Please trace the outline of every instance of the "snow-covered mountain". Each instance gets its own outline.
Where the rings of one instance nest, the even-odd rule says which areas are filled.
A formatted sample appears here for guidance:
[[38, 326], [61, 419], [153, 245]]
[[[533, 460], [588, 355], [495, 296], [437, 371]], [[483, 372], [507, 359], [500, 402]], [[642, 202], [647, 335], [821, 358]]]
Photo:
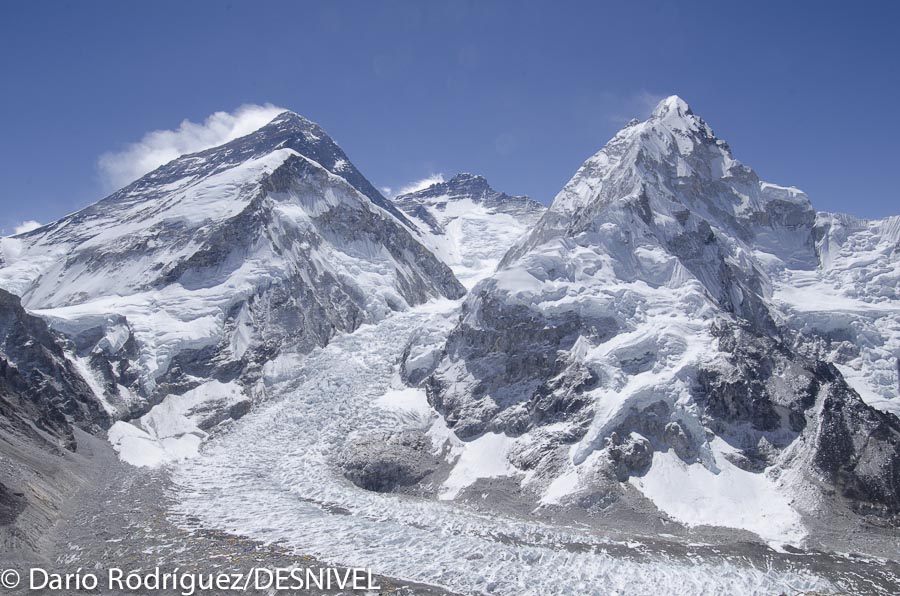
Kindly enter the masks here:
[[[615, 523], [646, 530], [648, 521], [741, 529], [774, 544], [836, 545], [822, 537], [850, 527], [863, 513], [892, 525], [900, 513], [900, 218], [872, 221], [816, 212], [802, 191], [760, 181], [682, 100], [670, 96], [643, 122], [633, 121], [579, 169], [549, 207], [493, 190], [482, 177], [469, 174], [387, 201], [320, 127], [288, 111], [247, 137], [172, 161], [100, 202], [45, 227], [0, 241], [0, 302], [5, 341], [0, 347], [0, 436], [62, 453], [75, 446], [76, 429], [104, 430], [124, 461], [151, 466], [196, 455], [204, 438], [247, 414], [263, 395], [274, 399], [180, 468], [193, 513], [232, 524], [235, 501], [242, 504], [248, 536], [271, 526], [268, 497], [249, 505], [254, 495], [279, 495], [290, 511], [299, 495], [313, 502], [305, 522], [322, 524], [316, 549], [334, 554], [333, 531], [355, 529], [373, 552], [414, 528], [435, 557], [449, 545], [442, 528], [466, 528], [445, 555], [456, 561], [483, 531], [481, 514], [411, 500], [402, 506], [375, 492], [400, 491], [423, 497], [503, 503], [494, 534], [526, 542], [541, 532], [521, 529], [517, 515], [572, 515], [580, 522], [614, 512]], [[0, 483], [0, 512], [23, 507], [21, 497]], [[208, 501], [216, 486], [240, 490], [236, 500]], [[388, 567], [405, 577], [409, 553], [398, 551]], [[338, 523], [329, 506], [348, 512]]]
[[261, 367], [283, 349], [303, 352], [326, 344], [336, 333], [347, 332], [435, 297], [459, 298], [465, 291], [451, 271], [418, 240], [416, 228], [362, 176], [336, 144], [318, 125], [287, 111], [256, 132], [215, 148], [175, 159], [96, 204], [36, 230], [3, 240], [0, 285], [21, 297], [23, 305], [46, 320], [74, 344], [73, 359], [112, 418], [143, 416], [137, 425], [117, 423], [109, 433], [112, 441], [142, 461], [165, 459], [193, 451], [210, 428], [247, 411]]
[[468, 289], [478, 281], [493, 272], [502, 257], [518, 238], [531, 228], [546, 209], [542, 204], [524, 196], [511, 196], [493, 189], [484, 177], [466, 173], [456, 175], [447, 181], [434, 184], [424, 189], [395, 197], [394, 202], [417, 226], [426, 245], [452, 268], [457, 277]]
[[[578, 170], [534, 228], [507, 253], [497, 271], [474, 287], [464, 304], [461, 320], [429, 359], [411, 349], [415, 362], [433, 363], [422, 386], [457, 439], [455, 466], [471, 466], [460, 474], [475, 484], [481, 468], [515, 478], [545, 506], [571, 505], [599, 509], [619, 500], [642, 508], [647, 501], [682, 524], [724, 526], [751, 531], [772, 542], [797, 542], [834, 507], [891, 517], [900, 514], [900, 421], [892, 413], [900, 402], [897, 379], [900, 252], [897, 219], [866, 223], [842, 216], [818, 215], [802, 191], [761, 182], [679, 97], [663, 100], [645, 122], [632, 121]], [[468, 450], [496, 460], [472, 468]]]

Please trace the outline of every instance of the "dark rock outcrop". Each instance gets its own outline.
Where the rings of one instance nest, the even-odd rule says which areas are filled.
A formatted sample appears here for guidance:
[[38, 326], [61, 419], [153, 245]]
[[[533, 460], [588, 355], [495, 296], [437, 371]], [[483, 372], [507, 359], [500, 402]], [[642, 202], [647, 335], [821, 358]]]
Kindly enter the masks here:
[[339, 464], [345, 476], [358, 487], [377, 492], [390, 492], [414, 485], [436, 470], [440, 462], [436, 455], [431, 453], [431, 441], [420, 431], [404, 431], [392, 434], [360, 437], [347, 443], [341, 455]]

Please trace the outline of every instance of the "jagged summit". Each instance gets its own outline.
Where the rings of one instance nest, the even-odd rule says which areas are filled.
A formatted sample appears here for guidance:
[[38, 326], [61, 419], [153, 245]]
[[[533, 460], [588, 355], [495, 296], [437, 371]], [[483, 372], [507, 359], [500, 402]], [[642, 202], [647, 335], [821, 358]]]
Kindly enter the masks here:
[[318, 125], [299, 114], [291, 110], [285, 110], [272, 119], [267, 125], [284, 123], [304, 127], [315, 127], [321, 129]]
[[693, 115], [691, 108], [682, 98], [676, 95], [671, 95], [660, 101], [651, 113], [652, 117], [661, 118], [673, 113], [678, 116], [682, 116]]
[[477, 190], [485, 192], [493, 192], [494, 190], [490, 185], [485, 177], [480, 175], [464, 172], [455, 175], [445, 182], [432, 185], [439, 187], [443, 185], [451, 189], [462, 189]]
[[715, 138], [715, 134], [706, 122], [692, 110], [690, 106], [680, 97], [673, 95], [659, 102], [646, 122], [649, 128], [657, 130], [660, 125], [665, 126], [673, 132], [690, 135], [698, 135], [702, 138]]
[[507, 262], [532, 246], [554, 235], [580, 233], [595, 225], [605, 212], [627, 206], [658, 233], [675, 234], [684, 224], [680, 221], [689, 215], [698, 221], [703, 220], [731, 236], [747, 238], [755, 234], [752, 229], [758, 222], [785, 220], [812, 222], [816, 213], [805, 193], [762, 182], [754, 171], [735, 159], [728, 144], [716, 137], [711, 127], [678, 96], [670, 96], [659, 103], [647, 120], [626, 125], [599, 151], [587, 159], [555, 198], [546, 217], [536, 227], [528, 241], [506, 258]]
[[484, 176], [467, 172], [461, 172], [454, 175], [449, 181], [457, 181], [478, 180], [486, 182]]
[[[647, 120], [636, 123], [644, 125], [643, 132], [650, 135], [678, 134], [689, 137], [696, 137], [717, 140], [713, 131], [703, 118], [696, 114], [688, 104], [683, 99], [676, 95], [672, 95], [660, 101], [653, 110]], [[627, 126], [622, 130], [626, 130], [631, 126]], [[678, 147], [686, 147], [682, 145]]]
[[267, 124], [251, 134], [219, 147], [197, 154], [201, 158], [208, 157], [234, 156], [239, 159], [270, 152], [283, 148], [291, 149], [310, 159], [314, 160], [330, 172], [343, 178], [377, 205], [387, 210], [406, 223], [406, 219], [362, 174], [328, 133], [316, 123], [292, 111], [284, 111]]
[[447, 180], [434, 183], [423, 189], [409, 193], [402, 194], [395, 197], [395, 201], [402, 201], [404, 197], [412, 196], [421, 197], [446, 196], [451, 196], [461, 191], [467, 192], [471, 197], [472, 193], [479, 195], [496, 192], [489, 184], [485, 177], [476, 174], [468, 173], [458, 173]]

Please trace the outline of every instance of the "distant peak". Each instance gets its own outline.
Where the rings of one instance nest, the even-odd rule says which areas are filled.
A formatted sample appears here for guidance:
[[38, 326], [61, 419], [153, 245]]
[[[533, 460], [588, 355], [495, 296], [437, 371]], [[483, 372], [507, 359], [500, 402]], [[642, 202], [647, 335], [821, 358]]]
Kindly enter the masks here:
[[480, 175], [464, 172], [455, 175], [445, 181], [436, 183], [417, 191], [400, 195], [393, 199], [400, 204], [414, 204], [421, 201], [427, 202], [432, 201], [445, 202], [449, 200], [468, 199], [491, 208], [497, 208], [507, 211], [511, 208], [533, 212], [543, 211], [546, 206], [526, 196], [514, 196], [498, 191], [491, 187], [486, 178]]
[[466, 172], [462, 172], [455, 175], [447, 182], [464, 182], [476, 180], [481, 181], [487, 181], [483, 176]]
[[475, 194], [479, 195], [496, 192], [489, 184], [483, 176], [466, 172], [456, 174], [447, 180], [436, 182], [424, 188], [401, 196], [435, 196], [450, 193], [464, 194], [471, 195]]
[[678, 116], [682, 116], [693, 115], [691, 108], [683, 99], [676, 95], [671, 95], [658, 103], [651, 116], [657, 118], [662, 118], [673, 115]]

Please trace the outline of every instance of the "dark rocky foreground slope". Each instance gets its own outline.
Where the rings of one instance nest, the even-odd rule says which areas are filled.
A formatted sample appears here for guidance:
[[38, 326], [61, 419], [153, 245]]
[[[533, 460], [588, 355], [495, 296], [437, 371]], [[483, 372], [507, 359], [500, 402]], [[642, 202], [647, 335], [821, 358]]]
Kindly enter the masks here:
[[0, 289], [0, 548], [7, 553], [32, 552], [40, 549], [43, 534], [53, 522], [67, 497], [78, 483], [78, 473], [72, 469], [77, 450], [76, 431], [99, 432], [110, 425], [110, 418], [44, 321], [25, 312], [18, 298]]

